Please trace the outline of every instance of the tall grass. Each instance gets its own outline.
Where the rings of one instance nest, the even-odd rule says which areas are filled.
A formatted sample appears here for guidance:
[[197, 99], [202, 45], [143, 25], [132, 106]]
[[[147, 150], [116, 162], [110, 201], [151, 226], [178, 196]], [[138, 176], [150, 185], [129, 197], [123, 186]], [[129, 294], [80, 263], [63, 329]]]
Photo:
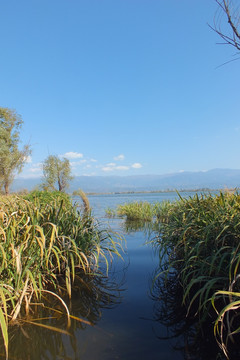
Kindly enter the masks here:
[[99, 227], [89, 213], [82, 214], [73, 206], [69, 197], [64, 195], [44, 193], [38, 194], [31, 194], [24, 197], [13, 196], [0, 198], [0, 321], [0, 325], [5, 345], [6, 357], [8, 356], [8, 326], [13, 323], [20, 316], [27, 317], [33, 303], [43, 302], [43, 294], [47, 294], [57, 299], [70, 320], [70, 315], [67, 307], [62, 298], [66, 293], [70, 299], [76, 276], [80, 273], [90, 274], [97, 271], [99, 259], [104, 259], [108, 267], [108, 257], [107, 253], [119, 255], [118, 247], [113, 234]]
[[118, 216], [121, 217], [125, 217], [127, 221], [152, 221], [155, 215], [158, 204], [150, 204], [149, 202], [143, 201], [139, 201], [141, 202], [126, 203], [122, 205], [118, 205], [116, 210], [110, 209], [108, 208], [106, 211], [106, 215], [110, 217]]
[[217, 195], [197, 195], [187, 199], [181, 198], [177, 201], [159, 208], [156, 214], [158, 221], [158, 234], [154, 242], [159, 249], [159, 253], [161, 269], [158, 276], [165, 277], [165, 281], [168, 281], [168, 274], [175, 274], [183, 290], [182, 302], [187, 308], [187, 312], [199, 318], [199, 322], [203, 323], [208, 316], [213, 313], [213, 307], [216, 311], [214, 331], [218, 342], [227, 358], [228, 348], [236, 335], [240, 333], [239, 321], [240, 309], [240, 290], [239, 286], [240, 270], [239, 266], [240, 262], [240, 195], [228, 192]]

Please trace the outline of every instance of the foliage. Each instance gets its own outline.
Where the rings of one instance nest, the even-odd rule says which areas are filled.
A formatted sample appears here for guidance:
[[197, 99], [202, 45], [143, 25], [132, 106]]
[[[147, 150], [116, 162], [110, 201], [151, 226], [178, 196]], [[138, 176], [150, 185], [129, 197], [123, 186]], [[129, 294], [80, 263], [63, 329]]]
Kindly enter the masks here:
[[91, 216], [86, 213], [82, 214], [73, 206], [68, 197], [58, 193], [42, 193], [37, 195], [33, 193], [28, 196], [31, 201], [19, 196], [0, 197], [0, 310], [0, 326], [3, 334], [6, 352], [8, 348], [8, 323], [13, 323], [20, 316], [27, 317], [33, 303], [42, 303], [46, 294], [55, 297], [64, 309], [70, 321], [70, 314], [62, 298], [66, 293], [71, 299], [73, 285], [77, 277], [81, 276], [81, 273], [89, 274], [96, 273], [100, 258], [104, 259], [108, 267], [108, 254], [119, 254], [115, 239], [115, 235], [104, 229], [100, 228]]
[[225, 192], [218, 195], [197, 196], [187, 199], [182, 198], [158, 211], [157, 215], [158, 223], [158, 235], [155, 239], [155, 245], [159, 248], [160, 264], [160, 270], [158, 276], [165, 278], [166, 283], [173, 276], [177, 278], [183, 289], [182, 302], [187, 308], [187, 313], [197, 317], [200, 323], [205, 321], [206, 317], [213, 312], [213, 305], [218, 314], [215, 325], [215, 334], [226, 356], [229, 343], [236, 334], [240, 332], [238, 321], [239, 315], [240, 294], [239, 281], [240, 274], [239, 270], [240, 258], [240, 194]]
[[64, 158], [62, 160], [56, 156], [52, 155], [51, 155], [44, 161], [43, 166], [44, 183], [43, 186], [45, 190], [56, 190], [56, 185], [59, 191], [65, 191], [66, 189], [69, 185], [69, 181], [72, 180], [70, 163], [68, 159]]
[[83, 190], [79, 189], [78, 190], [73, 192], [73, 196], [79, 196], [81, 199], [83, 204], [83, 208], [85, 213], [90, 213], [91, 209], [89, 201], [87, 196]]
[[122, 217], [126, 217], [127, 222], [128, 221], [134, 220], [141, 221], [152, 221], [155, 215], [156, 209], [158, 205], [159, 204], [151, 204], [148, 202], [143, 202], [139, 201], [141, 202], [126, 203], [122, 205], [118, 205], [116, 210], [110, 209], [111, 208], [106, 209], [106, 215], [109, 217], [113, 217], [117, 216]]
[[[72, 299], [63, 298], [71, 312], [70, 316], [71, 322], [71, 326], [67, 328], [67, 318], [65, 313], [59, 306], [59, 300], [52, 297], [44, 297], [44, 304], [32, 305], [27, 320], [23, 318], [18, 318], [17, 326], [13, 326], [9, 327], [9, 359], [25, 360], [34, 358], [34, 360], [67, 359], [81, 359], [87, 356], [85, 347], [78, 346], [75, 340], [76, 334], [90, 326], [95, 326], [99, 321], [102, 315], [103, 308], [111, 309], [121, 302], [122, 285], [120, 279], [111, 278], [103, 276], [95, 276], [92, 274], [82, 274], [76, 275], [74, 284], [72, 288]], [[64, 332], [59, 329], [66, 329], [69, 335], [69, 341], [66, 341], [66, 336], [62, 336]], [[3, 348], [3, 343], [0, 338], [0, 348]], [[38, 327], [38, 323], [45, 326]], [[0, 354], [0, 359], [4, 358]]]
[[13, 110], [8, 108], [0, 107], [0, 191], [3, 186], [5, 194], [9, 194], [9, 187], [13, 180], [16, 173], [21, 171], [25, 160], [30, 154], [30, 147], [26, 144], [21, 151], [18, 147], [20, 139], [19, 140], [20, 130], [23, 123], [20, 115], [19, 115]]
[[109, 207], [107, 209], [106, 207], [105, 214], [108, 218], [113, 218], [117, 215], [115, 210]]
[[59, 191], [55, 191], [49, 192], [51, 191], [46, 191], [34, 190], [29, 193], [25, 194], [22, 195], [23, 199], [27, 200], [35, 204], [35, 205], [39, 205], [39, 203], [41, 207], [47, 206], [47, 205], [52, 203], [56, 204], [60, 207], [61, 201], [64, 201], [64, 205], [67, 206], [71, 206], [72, 202], [70, 195]]
[[135, 202], [133, 203], [128, 203], [123, 205], [119, 205], [117, 209], [117, 214], [120, 216], [125, 216], [129, 220], [136, 220], [151, 221], [153, 217], [154, 213], [154, 206], [147, 202]]
[[[155, 279], [171, 300], [177, 295], [189, 324], [198, 321], [197, 327], [200, 331], [206, 328], [209, 317], [215, 321], [214, 330], [217, 341], [226, 357], [228, 357], [228, 350], [232, 351], [236, 337], [240, 335], [240, 195], [236, 192], [226, 191], [216, 195], [208, 194], [195, 195], [188, 198], [182, 198], [179, 193], [179, 200], [172, 202], [164, 202], [153, 204], [142, 202], [119, 205], [116, 210], [107, 209], [107, 215], [112, 216], [124, 216], [127, 227], [138, 229], [148, 220], [155, 233], [155, 238], [151, 241], [159, 253], [160, 267]], [[176, 311], [171, 312], [163, 311], [171, 317]]]

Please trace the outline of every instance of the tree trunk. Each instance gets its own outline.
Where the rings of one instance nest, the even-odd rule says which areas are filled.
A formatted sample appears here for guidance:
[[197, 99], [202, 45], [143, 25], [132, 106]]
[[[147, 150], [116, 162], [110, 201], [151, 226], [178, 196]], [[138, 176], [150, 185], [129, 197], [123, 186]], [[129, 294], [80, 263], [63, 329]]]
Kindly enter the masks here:
[[60, 192], [64, 191], [63, 190], [63, 189], [60, 177], [58, 177], [58, 187]]
[[4, 182], [4, 187], [5, 195], [9, 195], [9, 182], [7, 181]]

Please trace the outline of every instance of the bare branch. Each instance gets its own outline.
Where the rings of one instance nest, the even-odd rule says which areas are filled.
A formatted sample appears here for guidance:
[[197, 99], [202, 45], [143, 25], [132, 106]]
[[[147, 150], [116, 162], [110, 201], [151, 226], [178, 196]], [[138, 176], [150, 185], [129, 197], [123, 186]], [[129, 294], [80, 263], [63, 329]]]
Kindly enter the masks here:
[[[219, 7], [218, 11], [214, 19], [214, 25], [210, 27], [224, 40], [224, 44], [227, 44], [235, 47], [240, 52], [240, 13], [239, 9], [240, 5], [240, 0], [215, 0]], [[229, 26], [224, 30], [222, 30], [222, 23], [223, 17], [225, 17]]]

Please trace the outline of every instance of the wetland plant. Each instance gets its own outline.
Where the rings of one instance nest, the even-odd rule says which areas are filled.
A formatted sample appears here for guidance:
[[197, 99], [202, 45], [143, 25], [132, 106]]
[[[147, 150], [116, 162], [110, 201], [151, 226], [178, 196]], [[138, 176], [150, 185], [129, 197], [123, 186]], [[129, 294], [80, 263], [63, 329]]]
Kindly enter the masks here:
[[166, 288], [171, 288], [172, 279], [181, 287], [181, 302], [187, 317], [193, 321], [197, 319], [199, 327], [203, 330], [209, 320], [213, 323], [212, 329], [218, 344], [227, 358], [240, 358], [240, 348], [236, 345], [240, 337], [240, 195], [236, 192], [225, 191], [218, 194], [197, 194], [188, 198], [184, 198], [179, 195], [179, 199], [173, 202], [164, 202], [153, 204], [142, 202], [136, 202], [117, 206], [116, 215], [125, 217], [127, 227], [132, 222], [135, 227], [136, 220], [138, 221], [137, 230], [147, 221], [149, 221], [155, 234], [152, 243], [159, 253], [159, 269], [155, 281], [161, 280]]
[[196, 195], [187, 199], [182, 198], [159, 210], [156, 214], [158, 225], [158, 234], [153, 242], [159, 248], [160, 264], [160, 269], [157, 277], [162, 277], [166, 282], [174, 275], [183, 289], [181, 303], [187, 308], [187, 315], [196, 317], [201, 325], [210, 315], [215, 323], [213, 331], [219, 344], [227, 359], [234, 352], [240, 353], [239, 349], [233, 347], [240, 332], [240, 324], [239, 319], [240, 311], [240, 290], [239, 285], [240, 271], [239, 267], [240, 261], [240, 197], [238, 193], [221, 192], [217, 195]]
[[114, 254], [119, 255], [119, 251], [116, 234], [104, 229], [97, 224], [89, 212], [80, 213], [67, 194], [42, 192], [36, 192], [23, 196], [1, 196], [0, 201], [0, 324], [3, 337], [6, 354], [8, 358], [8, 326], [15, 323], [20, 319], [28, 319], [32, 307], [44, 303], [44, 296], [52, 296], [61, 304], [68, 318], [68, 323], [71, 317], [68, 309], [62, 298], [67, 295], [71, 299], [73, 285], [76, 278], [82, 274], [93, 274], [98, 272], [99, 262], [102, 258], [108, 267], [109, 258]]
[[116, 210], [109, 208], [106, 209], [106, 216], [109, 217], [125, 217], [127, 221], [140, 221], [138, 222], [144, 221], [144, 222], [148, 221], [152, 221], [155, 215], [155, 212], [158, 205], [156, 204], [150, 204], [149, 202], [143, 201], [145, 202], [139, 201], [141, 202], [126, 203], [122, 205], [118, 205]]

